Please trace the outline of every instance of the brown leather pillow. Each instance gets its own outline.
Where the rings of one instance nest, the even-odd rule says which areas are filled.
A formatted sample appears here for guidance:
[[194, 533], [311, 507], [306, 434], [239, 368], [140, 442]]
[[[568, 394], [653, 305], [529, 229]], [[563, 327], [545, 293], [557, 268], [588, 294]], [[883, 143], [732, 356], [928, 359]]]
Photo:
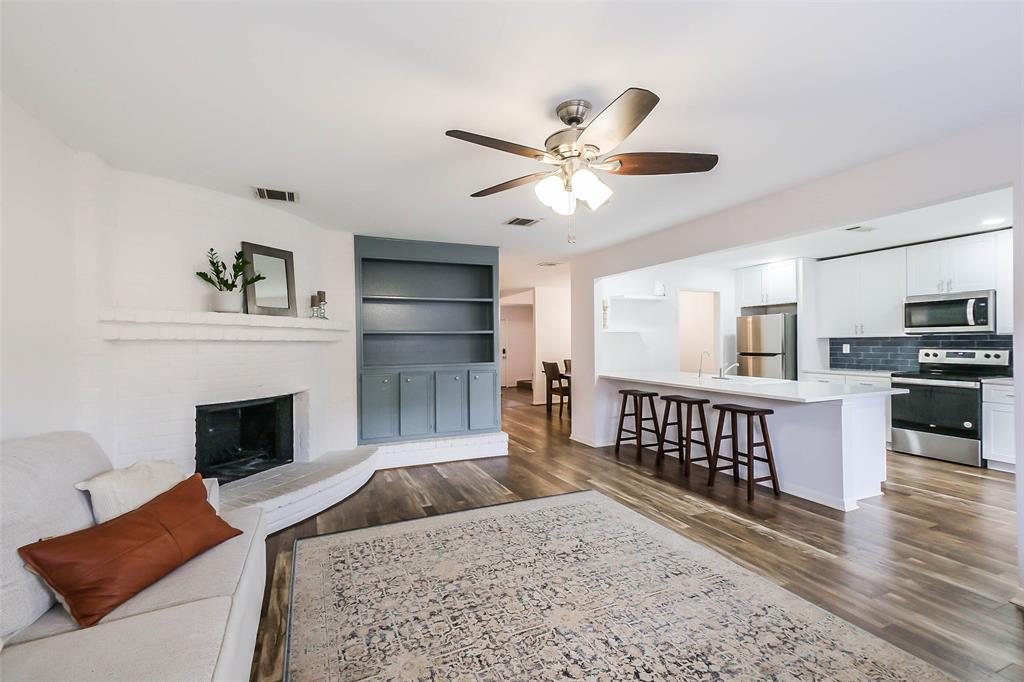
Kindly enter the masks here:
[[91, 626], [134, 595], [199, 554], [241, 533], [221, 519], [207, 502], [207, 492], [200, 475], [196, 474], [134, 510], [95, 526], [65, 535], [43, 540], [21, 547], [18, 551], [30, 569], [42, 578], [57, 594], [69, 612], [81, 626]]

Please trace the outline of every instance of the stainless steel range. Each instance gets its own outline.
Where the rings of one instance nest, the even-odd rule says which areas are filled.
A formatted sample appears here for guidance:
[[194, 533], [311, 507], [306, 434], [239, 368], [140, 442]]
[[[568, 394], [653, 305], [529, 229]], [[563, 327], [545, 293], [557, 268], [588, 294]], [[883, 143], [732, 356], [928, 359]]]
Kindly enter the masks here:
[[983, 454], [981, 444], [982, 378], [1010, 376], [1010, 349], [975, 349], [971, 350], [923, 349], [919, 351], [919, 372], [893, 372], [892, 387], [909, 389], [909, 394], [895, 395], [892, 399], [892, 447], [896, 451], [974, 466], [983, 466]]

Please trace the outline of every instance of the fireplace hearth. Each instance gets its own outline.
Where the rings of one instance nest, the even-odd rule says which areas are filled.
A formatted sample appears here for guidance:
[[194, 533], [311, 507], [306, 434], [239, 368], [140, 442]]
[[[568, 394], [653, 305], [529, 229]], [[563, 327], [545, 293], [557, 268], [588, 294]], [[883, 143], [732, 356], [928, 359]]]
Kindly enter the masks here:
[[240, 479], [293, 461], [294, 438], [293, 433], [293, 395], [285, 395], [244, 401], [196, 406], [196, 470], [205, 477], [218, 479], [221, 484]]

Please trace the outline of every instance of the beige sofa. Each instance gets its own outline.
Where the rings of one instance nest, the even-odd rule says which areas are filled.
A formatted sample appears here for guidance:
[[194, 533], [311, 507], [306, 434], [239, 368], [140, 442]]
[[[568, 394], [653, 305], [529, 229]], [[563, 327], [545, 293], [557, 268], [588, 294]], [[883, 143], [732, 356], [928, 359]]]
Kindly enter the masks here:
[[94, 524], [87, 496], [73, 485], [111, 468], [109, 460], [94, 440], [85, 433], [59, 432], [3, 443], [0, 458], [0, 639], [0, 677], [4, 682], [85, 681], [167, 681], [248, 680], [265, 585], [265, 525], [260, 508], [250, 506], [223, 514], [226, 521], [244, 533], [208, 551], [142, 591], [91, 628], [79, 628], [39, 579], [25, 570], [16, 548], [41, 538], [69, 532]]

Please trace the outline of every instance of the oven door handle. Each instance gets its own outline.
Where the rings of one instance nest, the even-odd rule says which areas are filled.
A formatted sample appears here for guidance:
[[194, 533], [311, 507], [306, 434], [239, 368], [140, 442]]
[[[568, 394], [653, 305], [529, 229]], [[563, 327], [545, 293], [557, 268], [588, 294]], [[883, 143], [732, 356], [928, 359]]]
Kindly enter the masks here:
[[974, 308], [976, 299], [974, 298], [968, 298], [966, 305], [966, 310], [967, 324], [970, 326], [975, 326]]
[[955, 381], [909, 378], [901, 378], [893, 377], [892, 384], [894, 388], [899, 384], [937, 386], [958, 388], [980, 390], [980, 382]]

